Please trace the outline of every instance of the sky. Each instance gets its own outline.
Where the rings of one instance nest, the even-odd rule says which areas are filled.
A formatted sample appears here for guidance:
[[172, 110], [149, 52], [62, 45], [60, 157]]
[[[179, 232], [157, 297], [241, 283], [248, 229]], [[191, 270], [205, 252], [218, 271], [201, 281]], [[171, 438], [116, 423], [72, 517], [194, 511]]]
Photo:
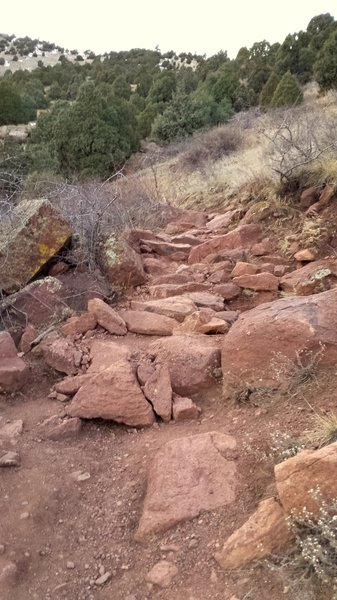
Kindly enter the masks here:
[[283, 41], [286, 35], [304, 29], [313, 16], [328, 12], [337, 19], [337, 4], [336, 0], [264, 0], [173, 0], [162, 2], [151, 0], [58, 0], [50, 4], [44, 0], [16, 0], [1, 7], [0, 32], [43, 39], [70, 49], [82, 51], [89, 49], [99, 53], [140, 48], [154, 49], [158, 44], [160, 51], [190, 52], [209, 56], [221, 50], [226, 50], [232, 59], [243, 45], [249, 47], [255, 42], [265, 39], [272, 43]]

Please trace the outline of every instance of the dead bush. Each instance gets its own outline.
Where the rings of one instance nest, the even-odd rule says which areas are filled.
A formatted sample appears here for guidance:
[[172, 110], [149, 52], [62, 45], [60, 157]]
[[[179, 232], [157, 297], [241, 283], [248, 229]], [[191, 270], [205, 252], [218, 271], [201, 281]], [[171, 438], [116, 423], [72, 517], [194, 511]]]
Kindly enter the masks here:
[[176, 216], [176, 209], [158, 201], [154, 182], [151, 187], [142, 184], [141, 180], [138, 176], [127, 178], [120, 173], [114, 181], [102, 182], [94, 181], [80, 182], [72, 184], [64, 183], [53, 188], [49, 195], [49, 199], [72, 226], [74, 233], [73, 258], [76, 263], [84, 263], [92, 268], [96, 268], [96, 259], [98, 244], [102, 238], [110, 234], [119, 234], [125, 230], [139, 227], [149, 229], [155, 229], [164, 226]]
[[215, 162], [232, 153], [239, 150], [243, 142], [243, 137], [239, 130], [231, 126], [224, 126], [211, 129], [205, 133], [194, 137], [186, 151], [182, 155], [180, 161], [181, 166], [186, 170], [190, 170], [202, 168], [208, 161]]
[[269, 156], [271, 169], [279, 176], [284, 191], [292, 192], [301, 187], [302, 179], [307, 177], [309, 172], [327, 158], [337, 160], [337, 113], [329, 106], [321, 107], [301, 106], [283, 111], [277, 111], [270, 113], [269, 118], [260, 131], [269, 142]]

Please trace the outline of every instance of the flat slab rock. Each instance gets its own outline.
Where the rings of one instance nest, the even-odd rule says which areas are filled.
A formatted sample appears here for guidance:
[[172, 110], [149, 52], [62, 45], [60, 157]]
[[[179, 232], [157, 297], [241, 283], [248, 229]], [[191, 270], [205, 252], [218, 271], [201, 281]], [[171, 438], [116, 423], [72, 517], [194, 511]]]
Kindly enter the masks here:
[[128, 330], [134, 333], [145, 335], [155, 335], [161, 336], [172, 335], [174, 329], [177, 325], [176, 320], [166, 316], [148, 312], [135, 310], [124, 310], [119, 313], [125, 322]]
[[190, 298], [179, 296], [172, 296], [172, 297], [163, 299], [148, 301], [131, 301], [131, 308], [134, 310], [142, 310], [149, 312], [163, 315], [177, 320], [178, 321], [182, 322], [186, 317], [197, 309], [195, 303]]
[[260, 241], [261, 231], [257, 225], [253, 224], [249, 224], [247, 225], [242, 225], [224, 235], [214, 237], [200, 245], [193, 248], [190, 253], [188, 260], [189, 264], [197, 263], [203, 261], [208, 255], [216, 253], [223, 250], [230, 250], [240, 248], [244, 248], [249, 249], [256, 243]]
[[185, 437], [167, 442], [157, 454], [149, 471], [147, 491], [144, 503], [143, 511], [135, 537], [139, 541], [143, 541], [150, 534], [165, 531], [181, 522], [191, 519], [199, 515], [201, 511], [209, 511], [230, 504], [235, 501], [237, 472], [235, 461], [235, 453], [236, 443], [233, 437], [217, 432], [208, 433]]

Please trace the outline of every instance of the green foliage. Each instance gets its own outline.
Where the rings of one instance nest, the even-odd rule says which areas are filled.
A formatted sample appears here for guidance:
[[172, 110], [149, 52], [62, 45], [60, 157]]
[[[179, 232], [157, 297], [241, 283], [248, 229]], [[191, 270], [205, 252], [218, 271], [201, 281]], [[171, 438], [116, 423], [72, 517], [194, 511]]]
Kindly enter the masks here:
[[324, 44], [322, 49], [318, 55], [314, 68], [315, 79], [319, 84], [321, 91], [326, 91], [332, 88], [337, 89], [337, 30], [334, 30]]
[[167, 72], [163, 71], [163, 72], [157, 75], [153, 81], [152, 85], [149, 92], [148, 97], [149, 101], [155, 104], [164, 104], [170, 102], [176, 89], [176, 77], [174, 72]]
[[52, 168], [68, 178], [78, 173], [83, 178], [95, 176], [106, 177], [119, 167], [122, 163], [137, 147], [138, 139], [135, 133], [136, 129], [136, 121], [132, 107], [122, 99], [116, 99], [112, 91], [109, 96], [105, 88], [97, 88], [93, 82], [85, 82], [80, 88], [76, 101], [71, 105], [65, 102], [56, 103], [51, 112], [40, 116], [33, 137], [33, 142], [38, 145], [32, 150], [32, 161], [35, 168], [39, 168], [39, 162], [45, 153], [47, 164], [40, 165], [44, 170]]
[[152, 129], [153, 136], [160, 141], [167, 142], [185, 137], [204, 127], [226, 122], [232, 114], [230, 105], [227, 99], [223, 99], [222, 103], [217, 104], [211, 96], [199, 93], [194, 95], [180, 94], [176, 94], [172, 101], [164, 111], [163, 114], [158, 116], [154, 122]]
[[26, 95], [20, 95], [13, 83], [9, 81], [0, 81], [0, 125], [27, 123], [34, 120], [36, 116], [36, 111], [33, 103], [30, 97]]
[[148, 103], [144, 109], [139, 115], [137, 120], [139, 136], [143, 139], [147, 138], [151, 132], [152, 125], [159, 111], [158, 105], [152, 103]]
[[[221, 51], [208, 58], [189, 53], [162, 52], [137, 48], [127, 51], [107, 53], [103, 56], [96, 56], [88, 49], [83, 55], [87, 60], [82, 61], [76, 49], [72, 50], [72, 60], [68, 60], [63, 49], [45, 41], [41, 42], [43, 51], [47, 53], [57, 48], [61, 54], [56, 66], [46, 66], [39, 60], [37, 68], [30, 72], [23, 69], [7, 70], [0, 80], [0, 123], [22, 123], [35, 119], [36, 110], [50, 108], [50, 113], [39, 116], [37, 129], [27, 150], [32, 170], [52, 171], [70, 176], [95, 174], [104, 177], [116, 165], [120, 165], [137, 146], [140, 138], [148, 137], [152, 129], [158, 140], [167, 141], [188, 135], [195, 131], [227, 120], [233, 111], [246, 110], [259, 103], [261, 107], [291, 105], [301, 100], [303, 95], [297, 83], [304, 84], [313, 78], [313, 71], [322, 91], [337, 86], [337, 23], [330, 14], [322, 14], [311, 19], [307, 29], [287, 36], [282, 44], [271, 44], [266, 40], [256, 42], [250, 47], [242, 47], [234, 60], [230, 60], [226, 51]], [[17, 58], [35, 52], [37, 40], [3, 35], [0, 39], [0, 51]], [[199, 63], [195, 70], [190, 68], [194, 59]], [[88, 94], [91, 86], [96, 90], [96, 96]]]
[[280, 78], [274, 70], [270, 75], [267, 81], [264, 85], [261, 91], [259, 99], [259, 104], [261, 108], [265, 108], [271, 105], [272, 100], [276, 89], [280, 81]]
[[118, 76], [117, 76], [114, 82], [112, 87], [114, 94], [118, 97], [123, 98], [127, 100], [130, 98], [131, 91], [130, 86], [126, 80], [125, 76], [120, 75]]
[[277, 86], [273, 95], [271, 105], [275, 108], [287, 106], [292, 106], [301, 103], [303, 99], [303, 93], [295, 77], [288, 70], [283, 76]]

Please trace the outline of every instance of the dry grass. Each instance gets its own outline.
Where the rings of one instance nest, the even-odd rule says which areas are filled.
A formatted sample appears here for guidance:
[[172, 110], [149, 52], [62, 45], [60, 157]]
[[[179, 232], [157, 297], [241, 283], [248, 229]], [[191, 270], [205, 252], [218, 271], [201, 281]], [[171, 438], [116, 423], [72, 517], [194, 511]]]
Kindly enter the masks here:
[[306, 443], [315, 445], [315, 447], [321, 447], [337, 441], [337, 416], [334, 412], [330, 412], [325, 415], [315, 415], [314, 420], [314, 426], [312, 430], [306, 434], [302, 438]]
[[[252, 200], [245, 191], [255, 183], [255, 202], [268, 198], [283, 196], [289, 192], [293, 193], [309, 185], [320, 185], [337, 182], [337, 147], [329, 147], [337, 141], [337, 115], [336, 104], [333, 94], [317, 100], [317, 89], [311, 85], [308, 90], [304, 104], [292, 110], [280, 110], [262, 114], [255, 110], [239, 114], [227, 125], [196, 136], [165, 149], [166, 155], [157, 150], [154, 160], [154, 166], [144, 168], [137, 174], [146, 187], [152, 184], [154, 168], [161, 198], [168, 202], [190, 209], [217, 211], [227, 208], [230, 202], [243, 204]], [[291, 180], [281, 187], [279, 171], [291, 169]], [[297, 167], [303, 160], [309, 163]], [[282, 138], [286, 127], [287, 135]]]

